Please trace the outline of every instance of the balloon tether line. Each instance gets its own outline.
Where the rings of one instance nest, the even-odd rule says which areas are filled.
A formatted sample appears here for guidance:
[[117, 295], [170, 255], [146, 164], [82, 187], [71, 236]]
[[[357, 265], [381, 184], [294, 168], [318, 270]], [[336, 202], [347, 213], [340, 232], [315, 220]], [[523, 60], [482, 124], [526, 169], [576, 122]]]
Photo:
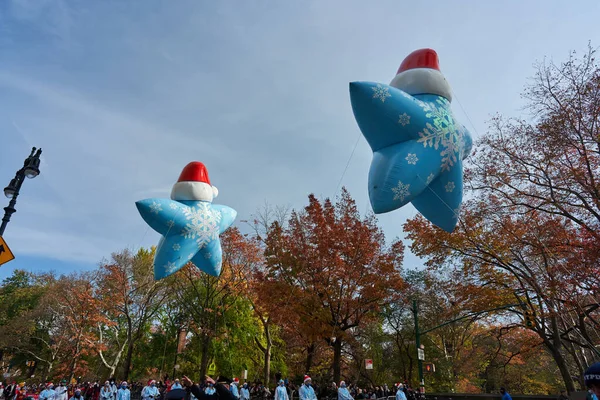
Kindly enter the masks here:
[[341, 176], [335, 191], [334, 197], [338, 195], [337, 194], [339, 190], [342, 183], [344, 177], [346, 173], [354, 154], [360, 140], [361, 133], [359, 132], [358, 136], [354, 145], [353, 149], [347, 162], [344, 170]]

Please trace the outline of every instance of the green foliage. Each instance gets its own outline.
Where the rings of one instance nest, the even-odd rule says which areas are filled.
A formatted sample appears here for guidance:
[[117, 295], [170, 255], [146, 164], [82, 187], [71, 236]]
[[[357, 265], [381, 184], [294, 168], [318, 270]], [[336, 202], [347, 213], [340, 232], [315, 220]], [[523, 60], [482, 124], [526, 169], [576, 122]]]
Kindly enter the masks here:
[[37, 276], [22, 270], [15, 270], [12, 275], [4, 280], [0, 287], [0, 326], [10, 323], [15, 318], [19, 317], [25, 312], [35, 308], [45, 291], [45, 287], [44, 276]]

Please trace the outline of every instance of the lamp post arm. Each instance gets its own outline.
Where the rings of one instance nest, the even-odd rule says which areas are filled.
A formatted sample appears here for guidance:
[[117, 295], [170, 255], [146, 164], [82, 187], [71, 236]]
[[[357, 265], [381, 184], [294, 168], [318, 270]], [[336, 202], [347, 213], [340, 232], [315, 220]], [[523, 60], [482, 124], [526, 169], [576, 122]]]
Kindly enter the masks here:
[[11, 218], [12, 214], [16, 212], [15, 205], [25, 176], [24, 173], [24, 168], [22, 168], [17, 172], [16, 177], [16, 183], [15, 190], [14, 194], [11, 199], [8, 206], [4, 208], [5, 213], [2, 219], [2, 222], [0, 226], [0, 236], [3, 236], [6, 227]]

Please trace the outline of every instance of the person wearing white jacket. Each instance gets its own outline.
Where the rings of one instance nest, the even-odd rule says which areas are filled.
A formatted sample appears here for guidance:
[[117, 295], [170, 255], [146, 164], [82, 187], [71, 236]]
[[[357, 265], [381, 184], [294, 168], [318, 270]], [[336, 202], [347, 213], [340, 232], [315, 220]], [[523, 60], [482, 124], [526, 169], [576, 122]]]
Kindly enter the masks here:
[[109, 381], [106, 381], [103, 387], [101, 388], [100, 393], [100, 400], [112, 400], [113, 398], [113, 391], [110, 385]]
[[286, 387], [284, 385], [284, 381], [281, 379], [279, 382], [278, 386], [275, 391], [275, 396], [274, 400], [289, 400], [289, 398]]
[[55, 400], [68, 400], [68, 392], [67, 388], [64, 384], [64, 382], [60, 382], [58, 386], [55, 390]]

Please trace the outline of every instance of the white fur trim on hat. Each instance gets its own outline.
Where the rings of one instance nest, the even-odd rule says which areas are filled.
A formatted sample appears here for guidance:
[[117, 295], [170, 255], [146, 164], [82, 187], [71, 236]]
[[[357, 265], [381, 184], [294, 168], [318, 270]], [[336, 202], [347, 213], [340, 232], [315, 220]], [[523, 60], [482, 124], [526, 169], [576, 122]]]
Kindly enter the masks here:
[[172, 189], [171, 196], [172, 200], [186, 201], [187, 200], [206, 201], [211, 202], [218, 194], [218, 189], [215, 187], [203, 182], [193, 181], [183, 181], [175, 183]]
[[414, 68], [402, 72], [396, 75], [390, 83], [390, 86], [400, 89], [411, 95], [424, 94], [434, 94], [447, 98], [451, 103], [452, 99], [451, 88], [444, 76], [440, 71], [428, 68]]

